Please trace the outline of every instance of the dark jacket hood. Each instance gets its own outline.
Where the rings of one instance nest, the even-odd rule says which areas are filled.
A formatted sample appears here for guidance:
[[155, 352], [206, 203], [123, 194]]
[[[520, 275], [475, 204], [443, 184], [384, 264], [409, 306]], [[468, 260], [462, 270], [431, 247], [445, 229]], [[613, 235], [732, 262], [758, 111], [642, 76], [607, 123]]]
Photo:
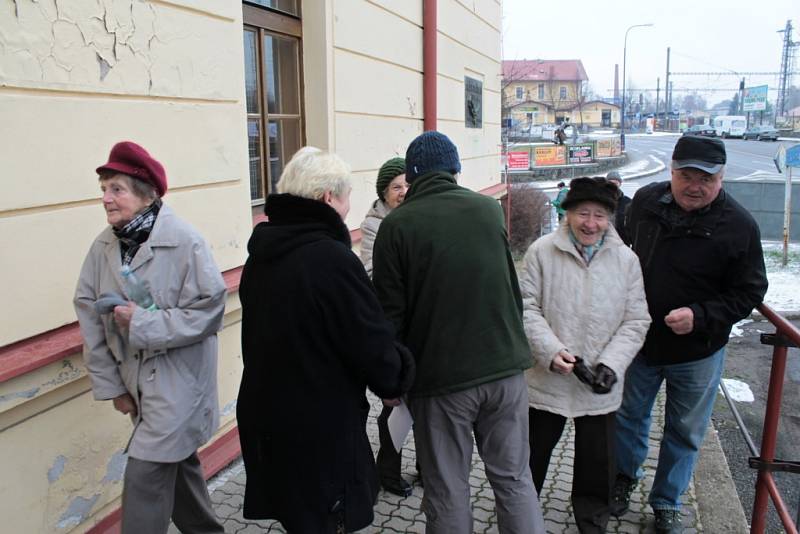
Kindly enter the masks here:
[[351, 241], [349, 231], [339, 215], [333, 208], [320, 201], [308, 199], [289, 194], [272, 194], [267, 197], [264, 209], [268, 221], [260, 223], [255, 227], [248, 243], [248, 252], [253, 260], [259, 262], [269, 262], [281, 257], [302, 246], [322, 240], [336, 240], [351, 248]]

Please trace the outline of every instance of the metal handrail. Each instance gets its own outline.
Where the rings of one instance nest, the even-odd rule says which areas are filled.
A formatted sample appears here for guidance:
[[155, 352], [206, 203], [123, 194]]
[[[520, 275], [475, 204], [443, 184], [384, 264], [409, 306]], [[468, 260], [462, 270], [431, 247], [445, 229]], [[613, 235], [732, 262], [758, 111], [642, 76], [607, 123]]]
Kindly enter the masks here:
[[773, 353], [763, 430], [761, 448], [759, 452], [738, 411], [730, 398], [726, 386], [721, 382], [721, 388], [745, 440], [753, 456], [749, 465], [758, 469], [750, 534], [761, 534], [765, 533], [768, 500], [770, 496], [787, 534], [798, 534], [799, 516], [797, 524], [791, 517], [788, 509], [775, 483], [772, 472], [775, 461], [775, 453], [788, 349], [790, 343], [800, 347], [800, 330], [764, 303], [756, 307], [776, 328], [773, 345]]

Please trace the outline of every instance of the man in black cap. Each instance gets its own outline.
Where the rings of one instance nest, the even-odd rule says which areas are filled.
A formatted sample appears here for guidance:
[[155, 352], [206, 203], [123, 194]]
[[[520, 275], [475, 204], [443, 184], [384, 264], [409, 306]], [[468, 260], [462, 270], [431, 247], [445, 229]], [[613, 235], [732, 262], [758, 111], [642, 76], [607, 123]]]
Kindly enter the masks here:
[[680, 496], [688, 486], [709, 421], [724, 365], [725, 347], [733, 324], [748, 316], [766, 293], [767, 283], [759, 230], [752, 216], [721, 187], [727, 155], [724, 143], [717, 139], [686, 135], [677, 141], [672, 158], [671, 181], [650, 184], [638, 190], [633, 199], [626, 220], [627, 240], [640, 259], [649, 309], [652, 321], [643, 347], [627, 370], [622, 404], [617, 413], [616, 459], [618, 472], [613, 493], [612, 514], [619, 516], [627, 511], [631, 493], [642, 474], [641, 466], [646, 456], [652, 407], [662, 382], [666, 379], [667, 387], [665, 424], [654, 482], [648, 500], [656, 515], [656, 533], [682, 532], [679, 518]]
[[414, 419], [415, 445], [425, 487], [422, 504], [428, 534], [474, 532], [469, 482], [474, 437], [495, 495], [498, 529], [501, 534], [538, 534], [546, 531], [529, 467], [528, 390], [523, 371], [533, 363], [522, 321], [522, 300], [506, 234], [503, 213], [497, 201], [456, 184], [461, 165], [455, 145], [442, 133], [429, 130], [412, 141], [406, 153], [406, 179], [410, 186], [403, 203], [386, 216], [379, 229], [373, 252], [373, 282], [387, 317], [395, 324], [399, 340], [413, 352], [418, 367], [415, 382], [408, 394], [408, 405]]

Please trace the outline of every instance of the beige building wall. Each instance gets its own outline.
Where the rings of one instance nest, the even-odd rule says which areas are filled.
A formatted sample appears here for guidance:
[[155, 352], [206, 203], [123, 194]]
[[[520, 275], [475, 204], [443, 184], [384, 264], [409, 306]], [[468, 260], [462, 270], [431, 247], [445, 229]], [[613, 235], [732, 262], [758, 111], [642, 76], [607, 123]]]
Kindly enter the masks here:
[[[243, 265], [252, 224], [250, 200], [244, 86], [241, 3], [206, 0], [99, 0], [95, 2], [42, 2], [0, 3], [0, 159], [3, 163], [0, 227], [2, 294], [14, 307], [0, 323], [0, 348], [76, 321], [71, 300], [79, 270], [91, 242], [106, 225], [95, 171], [116, 141], [133, 140], [145, 146], [167, 169], [170, 188], [164, 200], [205, 235], [223, 272]], [[355, 181], [348, 227], [357, 228], [375, 196], [375, 175], [383, 160], [405, 153], [408, 143], [423, 130], [422, 0], [303, 0], [303, 70], [307, 143], [336, 151], [353, 166]], [[0, 513], [9, 532], [40, 533], [84, 532], [119, 505], [125, 446], [131, 429], [128, 419], [114, 411], [109, 402], [94, 402], [80, 352], [0, 383]], [[501, 3], [495, 0], [439, 0], [438, 65], [438, 128], [454, 140], [463, 159], [462, 185], [479, 190], [499, 183]], [[219, 383], [223, 433], [234, 425], [236, 395], [241, 373], [240, 306], [236, 292], [228, 296], [224, 326], [220, 336]], [[482, 128], [465, 128], [464, 76], [483, 81]]]
[[[380, 165], [392, 156], [404, 156], [409, 142], [423, 131], [423, 62], [422, 0], [328, 0], [303, 2], [304, 67], [307, 143], [334, 150], [353, 167], [354, 177], [351, 210], [346, 222], [351, 229], [357, 228], [376, 197], [375, 178]], [[500, 105], [500, 3], [494, 0], [472, 2], [440, 0], [438, 15], [438, 129], [449, 136], [458, 146], [463, 166], [461, 184], [474, 189], [483, 189], [499, 182]], [[465, 128], [464, 76], [483, 81], [483, 128]]]
[[584, 125], [595, 127], [600, 127], [602, 124], [602, 112], [605, 110], [610, 111], [610, 121], [612, 127], [619, 127], [620, 115], [619, 107], [611, 104], [599, 102], [592, 102], [583, 106], [581, 109], [575, 108], [571, 111], [571, 122], [574, 124], [581, 124], [581, 118]]
[[[0, 347], [76, 321], [71, 302], [80, 266], [92, 240], [106, 224], [94, 168], [104, 162], [113, 143], [130, 139], [143, 145], [165, 165], [170, 181], [165, 201], [207, 237], [221, 271], [243, 265], [251, 226], [244, 105], [241, 3], [206, 0], [100, 0], [96, 2], [0, 2], [0, 161], [4, 162], [0, 202], [0, 272], [4, 301], [14, 307], [0, 322]], [[116, 506], [121, 487], [122, 453], [131, 429], [128, 419], [114, 411], [110, 402], [93, 402], [80, 354], [76, 354], [0, 384], [0, 515], [8, 532], [55, 533], [86, 530], [110, 506]], [[240, 372], [238, 298], [229, 296], [220, 354], [220, 401], [225, 425], [231, 422]]]
[[[544, 102], [551, 106], [555, 106], [561, 109], [571, 106], [577, 101], [577, 97], [580, 93], [581, 85], [581, 81], [549, 81], [507, 81], [504, 90], [507, 100], [510, 105], [527, 101], [539, 101]], [[561, 99], [560, 94], [561, 87], [566, 87], [566, 98]], [[543, 98], [539, 98], [539, 88], [540, 83], [544, 85]], [[517, 99], [517, 87], [522, 88], [523, 98]]]

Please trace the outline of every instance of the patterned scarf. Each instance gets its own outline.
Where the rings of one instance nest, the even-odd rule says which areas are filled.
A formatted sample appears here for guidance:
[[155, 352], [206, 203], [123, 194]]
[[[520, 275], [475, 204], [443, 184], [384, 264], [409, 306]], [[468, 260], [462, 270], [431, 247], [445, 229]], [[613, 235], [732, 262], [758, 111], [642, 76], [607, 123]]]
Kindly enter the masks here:
[[582, 245], [569, 227], [569, 237], [575, 248], [582, 258], [587, 266], [588, 266], [596, 253], [602, 246], [604, 243], [605, 233], [598, 242], [592, 245]]
[[114, 228], [113, 232], [120, 242], [121, 259], [123, 265], [129, 265], [133, 259], [141, 244], [147, 240], [157, 217], [162, 203], [160, 199], [156, 199], [152, 204], [138, 214], [127, 224], [121, 229]]

